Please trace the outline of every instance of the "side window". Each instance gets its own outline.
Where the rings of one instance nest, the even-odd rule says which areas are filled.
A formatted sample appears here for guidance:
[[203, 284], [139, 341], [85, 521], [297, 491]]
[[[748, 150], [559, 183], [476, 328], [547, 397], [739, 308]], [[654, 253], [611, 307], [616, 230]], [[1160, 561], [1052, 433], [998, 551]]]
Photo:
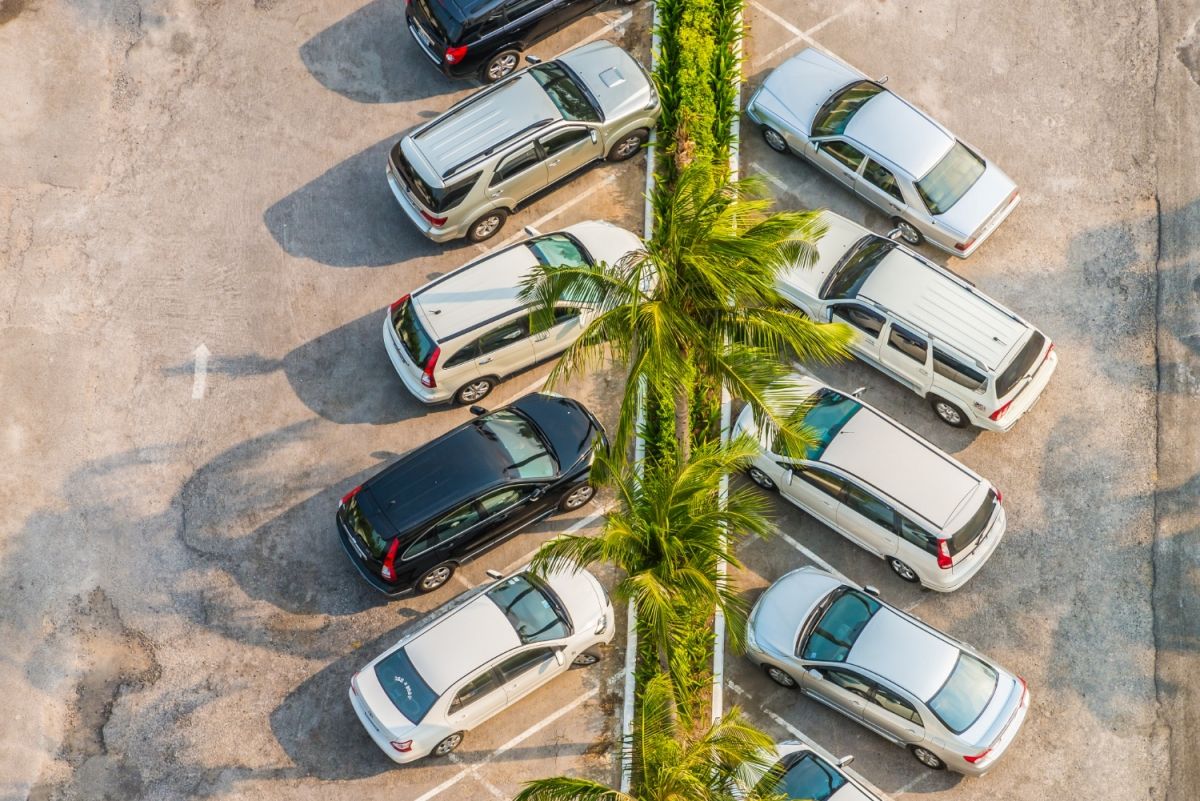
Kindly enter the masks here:
[[937, 541], [935, 537], [916, 524], [901, 516], [899, 520], [900, 526], [900, 536], [905, 540], [927, 552], [933, 554], [937, 554]]
[[875, 685], [873, 695], [868, 698], [876, 704], [889, 712], [919, 725], [923, 725], [919, 714], [907, 701], [886, 688]]
[[825, 493], [835, 498], [839, 498], [845, 483], [839, 478], [824, 471], [809, 467], [794, 466], [796, 476]]
[[480, 503], [484, 510], [485, 516], [490, 516], [506, 510], [521, 502], [534, 493], [534, 487], [520, 487], [503, 490], [492, 494], [482, 499]]
[[554, 5], [543, 0], [517, 0], [508, 6], [506, 13], [510, 21], [517, 20], [531, 13]]
[[553, 657], [553, 649], [544, 647], [519, 653], [503, 661], [498, 667], [505, 681], [512, 681], [527, 671], [536, 667], [545, 661]]
[[489, 185], [494, 186], [507, 180], [538, 163], [540, 159], [533, 145], [529, 146], [507, 157], [497, 168]]
[[448, 711], [452, 713], [461, 709], [498, 688], [498, 683], [492, 669], [488, 670], [470, 681], [460, 689], [450, 704]]
[[473, 504], [467, 504], [447, 514], [436, 523], [432, 529], [408, 547], [402, 555], [402, 559], [410, 559], [452, 539], [459, 534], [472, 526], [480, 520], [480, 516]]
[[581, 127], [573, 127], [550, 134], [539, 140], [547, 156], [551, 157], [565, 150], [586, 139], [590, 139], [589, 129]]
[[869, 160], [862, 175], [868, 182], [900, 202], [904, 202], [903, 197], [894, 175], [888, 170], [873, 160]]
[[857, 305], [844, 304], [833, 306], [832, 315], [839, 320], [851, 325], [874, 339], [878, 338], [885, 323], [884, 318], [876, 312]]
[[981, 392], [986, 388], [987, 378], [977, 370], [942, 352], [934, 347], [933, 356], [935, 373], [975, 392]]
[[512, 344], [529, 336], [530, 317], [526, 315], [518, 319], [505, 324], [487, 333], [479, 339], [479, 355], [484, 355]]
[[825, 678], [842, 688], [866, 699], [870, 699], [875, 686], [857, 675], [844, 670], [836, 669], [823, 669]]
[[820, 148], [853, 172], [857, 171], [864, 158], [864, 154], [848, 143], [839, 141], [822, 142]]
[[845, 497], [843, 503], [852, 510], [885, 529], [892, 532], [896, 530], [895, 512], [890, 506], [856, 485], [847, 484]]
[[502, 13], [496, 11], [482, 21], [475, 36], [479, 38], [485, 37], [491, 34], [504, 25], [507, 21]]
[[[555, 327], [576, 320], [580, 315], [580, 309], [573, 307], [557, 307], [554, 311], [554, 319], [549, 327]], [[537, 325], [536, 315], [534, 315], [531, 325], [532, 333], [538, 333], [547, 328], [539, 328]]]
[[479, 341], [477, 340], [465, 346], [447, 359], [443, 364], [443, 369], [455, 367], [472, 360], [479, 355]]
[[924, 339], [907, 331], [899, 326], [893, 325], [889, 336], [888, 343], [889, 348], [899, 351], [909, 358], [920, 364], [926, 364], [928, 345]]

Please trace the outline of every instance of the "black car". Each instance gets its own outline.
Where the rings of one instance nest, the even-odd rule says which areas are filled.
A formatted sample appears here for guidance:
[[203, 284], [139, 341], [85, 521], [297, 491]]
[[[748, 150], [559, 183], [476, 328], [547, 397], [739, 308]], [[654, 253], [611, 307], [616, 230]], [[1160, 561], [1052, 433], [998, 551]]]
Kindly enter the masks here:
[[477, 417], [410, 453], [342, 498], [335, 517], [341, 543], [365, 580], [388, 596], [431, 591], [445, 584], [460, 564], [495, 546], [531, 523], [559, 510], [574, 510], [586, 504], [595, 493], [589, 481], [593, 447], [607, 443], [602, 425], [580, 402], [557, 395], [536, 392], [492, 413], [472, 406]]
[[[408, 0], [406, 10], [407, 25], [416, 42], [431, 60], [449, 77], [460, 77], [475, 74], [486, 83], [494, 82], [513, 72], [519, 64], [521, 51], [602, 4], [606, 0]], [[619, 5], [630, 5], [638, 0], [615, 0]]]

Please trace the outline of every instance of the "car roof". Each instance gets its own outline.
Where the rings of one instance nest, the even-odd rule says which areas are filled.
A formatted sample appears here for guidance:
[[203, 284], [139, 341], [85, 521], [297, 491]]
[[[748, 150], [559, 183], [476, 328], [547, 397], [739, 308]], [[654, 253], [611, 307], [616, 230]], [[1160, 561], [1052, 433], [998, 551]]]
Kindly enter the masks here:
[[499, 656], [519, 646], [521, 642], [513, 627], [498, 606], [484, 593], [452, 613], [440, 619], [413, 637], [404, 648], [413, 665], [432, 690], [440, 696], [460, 679]]
[[882, 606], [871, 618], [857, 638], [846, 659], [846, 663], [860, 667], [882, 677], [926, 702], [943, 686], [958, 660], [960, 649], [909, 618], [900, 614], [886, 606]]
[[965, 355], [980, 360], [986, 369], [996, 371], [1032, 331], [1031, 327], [999, 304], [965, 284], [954, 280], [930, 264], [901, 247], [896, 247], [880, 263], [866, 280], [857, 296], [871, 300], [938, 339], [961, 351]]
[[864, 404], [830, 441], [819, 461], [840, 468], [882, 491], [940, 528], [946, 526], [953, 514], [971, 494], [978, 490], [981, 480], [954, 459]]
[[526, 305], [520, 298], [521, 285], [538, 261], [526, 243], [522, 242], [482, 258], [433, 282], [414, 294], [413, 299], [420, 309], [426, 328], [437, 342], [444, 342], [484, 322], [512, 312]]
[[890, 91], [884, 90], [864, 104], [852, 117], [845, 130], [845, 135], [874, 151], [916, 179], [924, 177], [951, 148], [955, 141], [945, 130]]

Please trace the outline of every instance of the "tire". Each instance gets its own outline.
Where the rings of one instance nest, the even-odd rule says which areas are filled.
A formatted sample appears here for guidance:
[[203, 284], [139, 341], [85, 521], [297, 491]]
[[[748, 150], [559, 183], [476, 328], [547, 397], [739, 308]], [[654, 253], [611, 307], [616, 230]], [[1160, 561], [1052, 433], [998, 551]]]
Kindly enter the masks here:
[[602, 658], [600, 654], [589, 650], [577, 654], [570, 664], [575, 667], [584, 667], [593, 665], [599, 662]]
[[935, 414], [945, 423], [956, 428], [965, 428], [970, 424], [970, 420], [966, 413], [954, 403], [935, 395], [929, 396], [929, 402]]
[[577, 510], [591, 501], [594, 496], [595, 492], [594, 488], [588, 483], [583, 483], [575, 486], [563, 496], [559, 503], [558, 507], [560, 511], [567, 512]]
[[459, 731], [448, 736], [438, 743], [430, 753], [431, 756], [436, 756], [440, 757], [449, 755], [453, 751], [460, 745], [464, 737], [464, 732]]
[[520, 64], [520, 52], [515, 49], [505, 49], [492, 56], [480, 69], [480, 79], [486, 84], [493, 83], [506, 77], [516, 70]]
[[946, 769], [946, 765], [942, 759], [935, 754], [920, 746], [914, 745], [910, 745], [909, 750], [915, 759], [926, 767], [935, 770], [942, 770]]
[[756, 467], [750, 467], [747, 471], [748, 477], [757, 485], [765, 490], [772, 491], [777, 491], [777, 486], [772, 479]]
[[422, 575], [415, 585], [416, 591], [421, 594], [432, 592], [443, 586], [454, 574], [457, 566], [452, 563], [442, 563], [432, 568]]
[[486, 397], [493, 390], [497, 383], [496, 379], [485, 377], [470, 382], [459, 389], [455, 394], [454, 399], [455, 403], [462, 405], [474, 404]]
[[774, 129], [769, 127], [762, 127], [762, 136], [767, 145], [773, 150], [780, 153], [788, 153], [790, 149], [782, 135]]
[[630, 159], [640, 151], [648, 139], [648, 132], [644, 129], [639, 129], [624, 136], [621, 140], [614, 144], [607, 154], [606, 159], [611, 162], [620, 162]]
[[796, 688], [798, 685], [795, 679], [783, 670], [773, 665], [764, 665], [764, 670], [771, 679], [781, 686], [788, 688]]
[[903, 580], [910, 583], [919, 583], [919, 576], [905, 563], [893, 557], [888, 557], [887, 559], [889, 566], [897, 576]]
[[915, 247], [924, 243], [924, 236], [910, 223], [898, 217], [891, 217], [892, 226], [900, 231], [900, 236], [906, 245]]
[[508, 216], [508, 212], [502, 209], [493, 209], [474, 221], [468, 230], [467, 237], [471, 242], [478, 243], [488, 240], [496, 234], [503, 226]]
[[640, 0], [617, 0], [617, 5], [628, 6], [633, 5]]

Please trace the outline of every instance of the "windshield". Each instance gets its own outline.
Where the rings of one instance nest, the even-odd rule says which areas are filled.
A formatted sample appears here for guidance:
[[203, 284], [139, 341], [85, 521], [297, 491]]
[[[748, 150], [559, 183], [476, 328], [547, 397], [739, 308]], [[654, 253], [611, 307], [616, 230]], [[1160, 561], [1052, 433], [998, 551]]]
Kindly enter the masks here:
[[507, 471], [510, 477], [525, 478], [550, 478], [557, 472], [557, 463], [529, 421], [512, 411], [501, 410], [482, 418], [478, 423], [481, 433], [495, 441], [504, 450], [510, 461]]
[[413, 364], [420, 369], [424, 368], [437, 348], [436, 344], [422, 326], [413, 307], [412, 301], [409, 297], [392, 312], [392, 324], [403, 347]]
[[565, 234], [558, 233], [545, 236], [532, 240], [527, 243], [530, 250], [540, 264], [548, 266], [559, 266], [580, 267], [589, 266], [591, 262], [588, 256], [574, 239]]
[[[828, 388], [821, 388], [812, 397], [814, 401], [811, 407], [804, 416], [803, 425], [809, 429], [814, 441], [800, 458], [815, 460], [820, 458], [829, 444], [849, 421], [863, 406], [852, 397], [844, 395]], [[777, 437], [774, 449], [777, 454], [788, 455], [782, 437]]]
[[424, 18], [432, 29], [445, 43], [454, 44], [462, 35], [462, 21], [452, 13], [450, 9], [443, 0], [415, 0], [416, 4], [420, 9]]
[[831, 766], [811, 752], [805, 752], [802, 757], [792, 763], [782, 775], [778, 775], [778, 769], [785, 763], [781, 763], [771, 771], [757, 789], [764, 797], [781, 796], [788, 801], [826, 801], [846, 783], [846, 779]]
[[840, 662], [845, 660], [858, 637], [872, 617], [882, 606], [877, 600], [857, 590], [845, 586], [826, 597], [832, 599], [809, 635], [804, 647], [803, 658], [812, 660]]
[[357, 494], [341, 507], [342, 519], [349, 528], [353, 532], [367, 545], [372, 555], [377, 558], [381, 558], [387, 549], [389, 541], [380, 536], [361, 509], [359, 503], [359, 494]]
[[916, 188], [932, 214], [937, 215], [945, 213], [969, 190], [983, 173], [985, 168], [983, 160], [972, 152], [961, 143], [956, 141], [954, 146], [930, 171], [925, 177], [916, 182]]
[[999, 377], [996, 383], [997, 399], [1002, 398], [1012, 391], [1023, 378], [1034, 370], [1036, 360], [1041, 353], [1045, 344], [1045, 337], [1040, 331], [1035, 330], [1017, 355]]
[[830, 136], [842, 134], [853, 116], [868, 100], [883, 91], [882, 87], [869, 81], [862, 81], [847, 86], [827, 100], [818, 111], [814, 119], [812, 131], [812, 136]]
[[895, 242], [873, 235], [868, 235], [857, 242], [834, 268], [826, 279], [819, 294], [822, 299], [847, 299], [856, 297], [868, 278], [879, 264], [896, 246]]
[[530, 72], [546, 92], [565, 119], [577, 121], [600, 122], [601, 116], [585, 87], [578, 83], [569, 72], [556, 62], [549, 62], [532, 67]]
[[377, 663], [374, 669], [377, 679], [394, 706], [411, 722], [419, 723], [438, 697], [416, 670], [404, 649], [399, 649]]
[[530, 581], [523, 573], [503, 580], [487, 592], [488, 597], [499, 607], [513, 627], [523, 643], [540, 642], [564, 637], [571, 633], [569, 620], [558, 599], [548, 588], [543, 588]]
[[967, 653], [961, 653], [954, 669], [944, 685], [929, 702], [929, 706], [936, 716], [954, 733], [961, 734], [977, 720], [989, 703], [997, 687], [998, 675], [995, 669]]
[[996, 504], [996, 493], [990, 490], [984, 502], [966, 524], [962, 527], [948, 540], [949, 552], [951, 556], [961, 553], [973, 544], [984, 531], [994, 512]]

